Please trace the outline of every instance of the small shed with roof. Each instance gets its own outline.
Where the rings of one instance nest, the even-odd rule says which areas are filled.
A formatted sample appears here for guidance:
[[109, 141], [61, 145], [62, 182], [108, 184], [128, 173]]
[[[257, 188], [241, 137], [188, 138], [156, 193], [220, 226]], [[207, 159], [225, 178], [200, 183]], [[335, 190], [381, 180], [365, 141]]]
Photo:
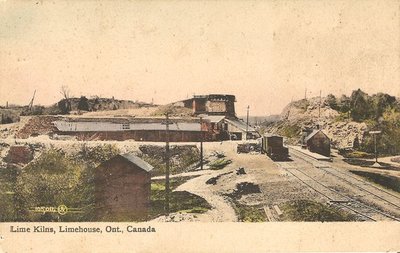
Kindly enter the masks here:
[[306, 145], [307, 149], [313, 152], [320, 154], [324, 156], [330, 157], [330, 139], [322, 130], [318, 129], [314, 130], [313, 130], [310, 134], [306, 136], [304, 140], [304, 144]]
[[126, 153], [114, 157], [100, 164], [95, 170], [95, 188], [96, 212], [98, 219], [103, 220], [117, 221], [138, 220], [142, 220], [146, 218], [150, 207], [151, 181], [150, 171], [154, 168], [152, 166], [140, 158], [130, 153]]

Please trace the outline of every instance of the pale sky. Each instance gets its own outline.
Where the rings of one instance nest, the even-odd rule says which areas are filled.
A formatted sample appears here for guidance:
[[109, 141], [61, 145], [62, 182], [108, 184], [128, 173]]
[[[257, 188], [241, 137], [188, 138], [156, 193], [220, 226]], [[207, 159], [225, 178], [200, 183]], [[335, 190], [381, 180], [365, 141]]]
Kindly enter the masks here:
[[305, 87], [309, 92], [308, 96], [318, 96], [321, 89], [323, 95], [349, 93], [358, 87], [369, 93], [384, 92], [400, 97], [400, 1], [380, 1], [361, 0], [331, 1], [315, 0], [293, 1], [133, 1], [20, 1], [0, 0], [0, 106], [6, 103], [27, 104], [36, 88], [37, 92], [35, 103], [47, 105], [58, 101], [61, 97], [59, 90], [62, 85], [67, 85], [74, 96], [95, 95], [150, 102], [153, 97], [155, 103], [163, 104], [187, 98], [195, 94], [222, 93], [233, 94], [237, 96], [236, 110], [239, 115], [244, 115], [248, 104], [252, 115], [266, 115], [280, 112], [289, 101], [304, 97]]

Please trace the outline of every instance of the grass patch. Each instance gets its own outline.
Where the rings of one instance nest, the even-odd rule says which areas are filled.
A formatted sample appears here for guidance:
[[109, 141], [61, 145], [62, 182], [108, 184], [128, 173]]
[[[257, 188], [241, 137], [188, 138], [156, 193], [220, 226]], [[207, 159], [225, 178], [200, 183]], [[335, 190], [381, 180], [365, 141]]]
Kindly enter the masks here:
[[243, 182], [236, 185], [236, 187], [233, 192], [225, 195], [232, 199], [234, 209], [239, 221], [244, 222], [262, 222], [266, 221], [265, 213], [262, 206], [258, 205], [251, 206], [249, 205], [245, 205], [239, 202], [239, 200], [244, 195], [260, 193], [261, 192], [258, 185], [251, 183], [247, 182]]
[[209, 163], [208, 165], [211, 170], [218, 170], [222, 169], [233, 162], [231, 161], [233, 160], [221, 158], [219, 159], [218, 159]]
[[349, 172], [351, 172], [354, 174], [361, 176], [365, 178], [369, 181], [373, 182], [393, 191], [400, 192], [400, 179], [396, 177], [387, 175], [383, 175], [378, 173], [369, 172], [361, 171], [353, 171], [353, 170]]
[[241, 204], [236, 201], [234, 201], [234, 208], [237, 215], [239, 221], [244, 222], [264, 222], [266, 221], [266, 217], [263, 209], [262, 206], [250, 206]]
[[340, 154], [344, 156], [346, 158], [362, 158], [371, 159], [375, 157], [374, 154], [366, 153], [368, 152], [358, 151], [340, 151]]
[[[199, 163], [200, 159], [200, 151], [196, 146], [192, 145], [185, 145], [181, 146], [170, 146], [170, 174], [178, 174], [194, 170], [196, 166], [195, 165]], [[155, 167], [151, 172], [152, 176], [158, 176], [165, 175], [165, 147], [161, 146], [149, 145], [142, 145], [138, 148], [142, 151], [137, 154], [138, 156], [153, 166]]]
[[282, 205], [283, 216], [283, 220], [288, 221], [303, 221], [315, 222], [317, 221], [324, 222], [331, 221], [329, 222], [340, 221], [355, 221], [356, 217], [352, 214], [348, 213], [337, 208], [332, 206], [328, 206], [314, 201], [304, 200], [295, 200], [297, 201], [288, 202]]
[[[347, 159], [343, 159], [343, 161], [351, 165], [365, 167], [372, 167], [372, 165], [376, 162], [374, 161], [369, 161], [361, 159], [351, 158], [345, 158]], [[391, 165], [387, 163], [379, 162], [379, 164], [383, 167], [380, 169], [391, 170], [400, 170], [399, 168], [392, 166]]]
[[[202, 198], [198, 196], [185, 191], [172, 191], [175, 189], [181, 184], [185, 182], [188, 178], [179, 178], [175, 179], [171, 179], [170, 184], [170, 212], [202, 213], [203, 213], [211, 209], [211, 206]], [[150, 210], [149, 219], [153, 219], [162, 215], [166, 212], [164, 211], [165, 203], [165, 180], [154, 180], [151, 185], [151, 206]]]

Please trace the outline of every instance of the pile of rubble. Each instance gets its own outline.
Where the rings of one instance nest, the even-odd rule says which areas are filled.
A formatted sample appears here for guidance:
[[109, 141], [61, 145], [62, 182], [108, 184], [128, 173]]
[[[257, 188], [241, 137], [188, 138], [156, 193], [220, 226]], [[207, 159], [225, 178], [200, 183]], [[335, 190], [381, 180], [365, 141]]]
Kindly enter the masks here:
[[28, 122], [24, 125], [24, 127], [17, 132], [16, 137], [24, 139], [28, 138], [32, 136], [45, 135], [52, 133], [53, 133], [57, 130], [55, 126], [54, 126], [52, 122], [58, 120], [59, 118], [60, 117], [52, 116], [35, 116], [31, 118], [30, 118]]

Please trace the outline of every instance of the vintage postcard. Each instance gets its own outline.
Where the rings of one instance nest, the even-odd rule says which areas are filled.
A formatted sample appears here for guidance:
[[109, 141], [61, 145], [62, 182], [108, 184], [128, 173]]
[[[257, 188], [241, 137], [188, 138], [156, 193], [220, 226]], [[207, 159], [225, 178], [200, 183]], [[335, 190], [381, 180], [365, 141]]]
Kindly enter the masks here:
[[331, 0], [235, 1], [109, 1], [92, 0], [72, 1], [0, 1], [0, 252], [182, 252], [349, 251], [400, 251], [400, 0], [335, 1]]

